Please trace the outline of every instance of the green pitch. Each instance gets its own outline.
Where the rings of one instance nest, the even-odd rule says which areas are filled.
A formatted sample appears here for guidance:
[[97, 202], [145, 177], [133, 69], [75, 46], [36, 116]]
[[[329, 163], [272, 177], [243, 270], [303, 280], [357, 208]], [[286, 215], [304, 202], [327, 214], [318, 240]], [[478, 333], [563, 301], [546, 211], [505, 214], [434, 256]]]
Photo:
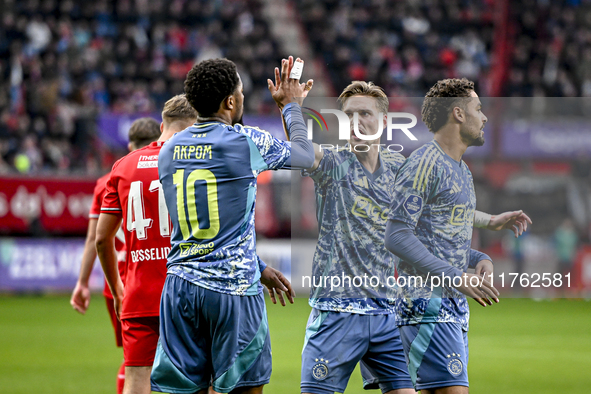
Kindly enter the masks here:
[[[499, 305], [484, 308], [472, 303], [469, 373], [472, 393], [539, 393], [590, 392], [591, 382], [591, 302], [568, 300], [534, 302], [526, 299], [503, 299]], [[114, 347], [114, 339], [102, 297], [94, 295], [88, 315], [80, 316], [69, 307], [67, 296], [21, 297], [0, 296], [0, 385], [3, 393], [114, 393], [116, 373], [122, 359], [122, 350]], [[269, 394], [299, 393], [300, 355], [309, 308], [304, 298], [298, 298], [295, 304], [284, 308], [268, 303], [274, 362], [271, 383], [264, 391]], [[357, 370], [350, 381], [347, 393], [362, 393], [360, 376]]]

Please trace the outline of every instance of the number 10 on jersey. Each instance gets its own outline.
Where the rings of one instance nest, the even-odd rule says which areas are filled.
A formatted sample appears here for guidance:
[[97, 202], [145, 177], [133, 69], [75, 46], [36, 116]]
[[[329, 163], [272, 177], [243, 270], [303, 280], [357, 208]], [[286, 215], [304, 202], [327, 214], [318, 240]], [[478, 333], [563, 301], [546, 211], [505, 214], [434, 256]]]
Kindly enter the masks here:
[[[177, 195], [177, 211], [179, 224], [184, 240], [188, 240], [192, 236], [197, 239], [210, 239], [215, 237], [220, 230], [219, 211], [217, 193], [217, 180], [214, 174], [210, 170], [204, 169], [197, 169], [190, 172], [185, 179], [185, 169], [178, 169], [173, 176], [173, 182], [176, 187]], [[199, 220], [198, 209], [196, 201], [196, 186], [197, 181], [205, 181], [207, 197], [207, 206], [209, 221], [209, 228], [199, 228]], [[199, 206], [199, 211], [206, 208]]]

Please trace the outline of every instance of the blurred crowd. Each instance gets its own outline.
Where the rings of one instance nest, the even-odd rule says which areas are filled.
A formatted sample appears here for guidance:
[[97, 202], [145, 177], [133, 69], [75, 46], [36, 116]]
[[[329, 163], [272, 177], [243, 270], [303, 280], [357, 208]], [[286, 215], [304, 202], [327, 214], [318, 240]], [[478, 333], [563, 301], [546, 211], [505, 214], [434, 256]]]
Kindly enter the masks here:
[[514, 39], [513, 47], [512, 66], [505, 89], [505, 96], [539, 96], [564, 97], [591, 96], [591, 9], [577, 0], [544, 1], [536, 0], [511, 1], [512, 26]]
[[96, 119], [98, 114], [107, 111], [118, 113], [157, 113], [168, 98], [183, 91], [183, 80], [195, 61], [215, 57], [227, 57], [237, 62], [247, 96], [245, 110], [251, 113], [264, 113], [273, 110], [273, 102], [266, 88], [266, 79], [271, 76], [273, 67], [279, 63], [281, 54], [260, 11], [260, 4], [256, 1], [221, 0], [217, 1], [181, 0], [100, 0], [84, 2], [69, 0], [4, 0], [1, 5], [0, 54], [0, 172], [17, 170], [23, 173], [37, 172], [46, 169], [62, 171], [82, 170], [91, 173], [111, 164], [101, 152], [101, 143], [96, 138]]
[[[112, 164], [115, 155], [97, 137], [97, 118], [101, 113], [136, 114], [157, 113], [168, 98], [183, 91], [183, 78], [194, 63], [203, 59], [224, 56], [236, 61], [244, 84], [246, 112], [252, 114], [276, 114], [265, 82], [283, 55], [278, 43], [279, 37], [273, 37], [263, 13], [261, 0], [99, 0], [88, 2], [69, 0], [3, 0], [0, 6], [0, 172], [36, 173], [42, 171], [101, 173]], [[296, 18], [317, 59], [323, 63], [335, 93], [354, 80], [370, 80], [385, 88], [388, 96], [421, 97], [434, 82], [443, 78], [464, 76], [477, 82], [479, 93], [484, 96], [491, 94], [491, 86], [506, 80], [499, 93], [508, 96], [591, 96], [591, 14], [587, 6], [576, 0], [519, 0], [504, 2], [510, 6], [501, 24], [498, 3], [492, 0], [302, 0], [292, 2]], [[492, 66], [499, 47], [499, 30], [508, 32], [501, 41], [508, 61]], [[505, 74], [494, 74], [500, 66], [507, 67]]]
[[335, 0], [304, 0], [296, 2], [302, 22], [315, 52], [326, 64], [336, 91], [340, 91], [353, 80], [370, 80], [383, 87], [389, 97], [403, 96], [410, 97], [421, 97], [439, 79], [462, 76], [477, 81], [484, 82], [490, 66], [490, 54], [493, 41], [493, 0], [426, 0], [393, 2], [382, 0], [339, 1]]

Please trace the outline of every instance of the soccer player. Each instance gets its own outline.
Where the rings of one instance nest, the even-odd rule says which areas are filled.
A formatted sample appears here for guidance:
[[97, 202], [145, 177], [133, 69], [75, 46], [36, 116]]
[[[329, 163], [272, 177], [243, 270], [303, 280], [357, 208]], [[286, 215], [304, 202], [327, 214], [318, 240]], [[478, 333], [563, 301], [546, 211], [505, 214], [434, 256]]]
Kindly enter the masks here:
[[[172, 245], [161, 303], [161, 335], [152, 373], [152, 390], [170, 393], [205, 393], [210, 385], [215, 393], [261, 393], [271, 374], [271, 352], [265, 304], [259, 279], [270, 271], [256, 255], [254, 222], [257, 176], [260, 172], [290, 166], [294, 168], [309, 168], [315, 160], [312, 145], [306, 137], [307, 133], [300, 106], [312, 86], [312, 81], [300, 84], [298, 79], [288, 78], [288, 65], [294, 63], [291, 57], [282, 61], [279, 87], [269, 80], [269, 90], [286, 119], [291, 142], [279, 140], [262, 130], [238, 124], [243, 114], [242, 84], [234, 63], [226, 59], [205, 60], [193, 66], [185, 81], [187, 99], [199, 114], [197, 124], [175, 135], [162, 149], [159, 160], [160, 177], [173, 225]], [[293, 298], [287, 281], [277, 281], [276, 290], [285, 292], [291, 303]]]
[[[101, 206], [110, 172], [97, 180], [93, 195], [93, 199], [89, 215], [89, 222], [78, 280], [72, 294], [70, 302], [73, 308], [81, 314], [85, 314], [89, 306], [91, 297], [89, 287], [89, 279], [97, 256], [95, 244], [96, 229]], [[140, 118], [132, 123], [128, 133], [129, 142], [128, 149], [132, 151], [143, 147], [155, 140], [161, 135], [158, 123], [150, 118]], [[103, 293], [112, 325], [114, 329], [117, 347], [122, 347], [121, 324], [116, 315], [114, 310], [113, 297], [105, 280]], [[114, 246], [116, 250], [119, 270], [122, 277], [125, 261], [125, 247], [124, 238], [121, 231], [118, 231]], [[123, 361], [117, 375], [117, 393], [121, 394], [123, 389], [125, 366]]]
[[[150, 392], [150, 372], [158, 339], [160, 295], [166, 274], [166, 257], [170, 249], [171, 225], [158, 178], [157, 159], [163, 143], [175, 133], [193, 124], [197, 117], [195, 110], [189, 105], [184, 96], [178, 95], [167, 101], [162, 112], [161, 135], [158, 140], [141, 149], [135, 150], [115, 163], [108, 181], [97, 226], [96, 243], [97, 252], [113, 297], [116, 314], [121, 319], [125, 369], [124, 394]], [[115, 234], [121, 225], [124, 231], [126, 248], [125, 287], [120, 277], [113, 248]]]
[[[469, 146], [481, 146], [484, 142], [484, 126], [487, 120], [472, 82], [465, 79], [447, 79], [437, 82], [427, 93], [421, 111], [423, 120], [434, 135], [434, 140], [414, 151], [398, 171], [394, 187], [392, 203], [386, 230], [385, 246], [400, 258], [398, 269], [402, 294], [396, 301], [399, 328], [410, 375], [416, 389], [424, 393], [468, 393], [468, 343], [467, 338], [469, 311], [466, 296], [472, 297], [484, 307], [498, 301], [498, 292], [491, 283], [478, 274], [490, 275], [493, 271], [492, 262], [470, 248], [476, 204], [472, 175], [461, 157]], [[476, 265], [476, 274], [466, 273], [467, 267]]]
[[[382, 89], [370, 82], [355, 81], [344, 89], [339, 98], [341, 109], [351, 120], [351, 135], [348, 146], [340, 150], [322, 149], [315, 143], [315, 163], [303, 174], [311, 177], [315, 184], [319, 236], [313, 263], [313, 281], [309, 303], [312, 308], [306, 331], [306, 338], [302, 355], [301, 392], [318, 394], [343, 392], [356, 365], [360, 363], [365, 389], [379, 388], [385, 393], [415, 393], [409, 376], [399, 332], [397, 327], [394, 306], [397, 290], [392, 284], [379, 289], [359, 288], [340, 282], [344, 276], [361, 278], [365, 275], [378, 278], [380, 284], [385, 285], [395, 274], [396, 257], [385, 248], [384, 241], [388, 208], [391, 201], [390, 189], [395, 180], [396, 172], [406, 159], [401, 155], [381, 148], [379, 138], [362, 140], [353, 133], [354, 112], [358, 114], [359, 132], [368, 136], [385, 127], [387, 119], [388, 99]], [[491, 229], [511, 228], [515, 223], [519, 231], [523, 231], [523, 214], [518, 211], [495, 216], [485, 224]], [[340, 283], [334, 288], [321, 284], [324, 277], [337, 278]]]

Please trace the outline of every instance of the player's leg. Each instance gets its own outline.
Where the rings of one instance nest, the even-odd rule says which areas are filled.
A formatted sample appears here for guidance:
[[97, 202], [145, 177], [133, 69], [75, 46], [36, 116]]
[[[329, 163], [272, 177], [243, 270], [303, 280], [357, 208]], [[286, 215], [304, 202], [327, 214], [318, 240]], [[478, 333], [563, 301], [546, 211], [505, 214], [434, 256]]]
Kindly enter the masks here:
[[126, 366], [125, 369], [126, 380], [124, 385], [123, 394], [149, 394], [151, 391], [150, 382], [150, 378], [151, 366], [147, 366], [137, 367]]
[[[113, 298], [111, 297], [105, 296], [105, 299], [108, 313], [114, 330], [117, 348], [123, 346], [122, 332], [121, 323], [118, 319], [115, 312]], [[123, 390], [124, 383], [125, 377], [125, 362], [123, 361], [117, 374], [116, 384], [117, 390], [117, 394], [122, 394]]]
[[149, 394], [151, 390], [150, 381], [150, 373], [154, 359], [159, 333], [159, 320], [157, 316], [145, 317], [126, 319], [122, 319], [122, 330], [125, 365], [125, 376], [126, 378], [123, 391], [124, 394]]
[[389, 394], [414, 394], [416, 393], [409, 375], [401, 339], [399, 331], [396, 325], [396, 317], [392, 314], [384, 314], [370, 316], [370, 336], [369, 349], [360, 362], [360, 367], [363, 379], [365, 389], [381, 389], [382, 393]]
[[467, 394], [469, 393], [469, 389], [468, 387], [460, 386], [450, 386], [452, 387], [447, 387], [428, 390], [430, 389], [425, 389], [421, 390], [421, 394]]
[[311, 394], [331, 394], [335, 392], [344, 392], [352, 372], [359, 361], [367, 351], [369, 343], [369, 316], [357, 314], [320, 311], [313, 308], [307, 325], [305, 342], [302, 354], [301, 385], [301, 392]]
[[201, 289], [203, 302], [201, 312], [211, 328], [211, 345], [212, 389], [218, 393], [261, 393], [264, 385], [269, 383], [272, 368], [271, 347], [265, 302], [263, 293], [250, 296], [234, 296], [205, 289]]
[[118, 372], [116, 384], [117, 390], [117, 394], [122, 394], [123, 392], [124, 385], [125, 379], [125, 362], [123, 361]]
[[424, 323], [413, 325], [401, 326], [399, 328], [410, 375], [416, 389], [422, 392], [468, 393], [468, 379], [467, 370], [468, 356], [467, 333], [463, 331], [460, 324], [452, 323]]
[[262, 394], [263, 392], [263, 385], [255, 387], [240, 387], [233, 390], [230, 394]]
[[210, 344], [211, 339], [207, 325], [200, 314], [201, 306], [201, 291], [197, 286], [174, 275], [168, 275], [163, 288], [160, 311], [160, 335], [151, 376], [152, 391], [168, 393], [206, 393], [210, 385], [211, 375]]

